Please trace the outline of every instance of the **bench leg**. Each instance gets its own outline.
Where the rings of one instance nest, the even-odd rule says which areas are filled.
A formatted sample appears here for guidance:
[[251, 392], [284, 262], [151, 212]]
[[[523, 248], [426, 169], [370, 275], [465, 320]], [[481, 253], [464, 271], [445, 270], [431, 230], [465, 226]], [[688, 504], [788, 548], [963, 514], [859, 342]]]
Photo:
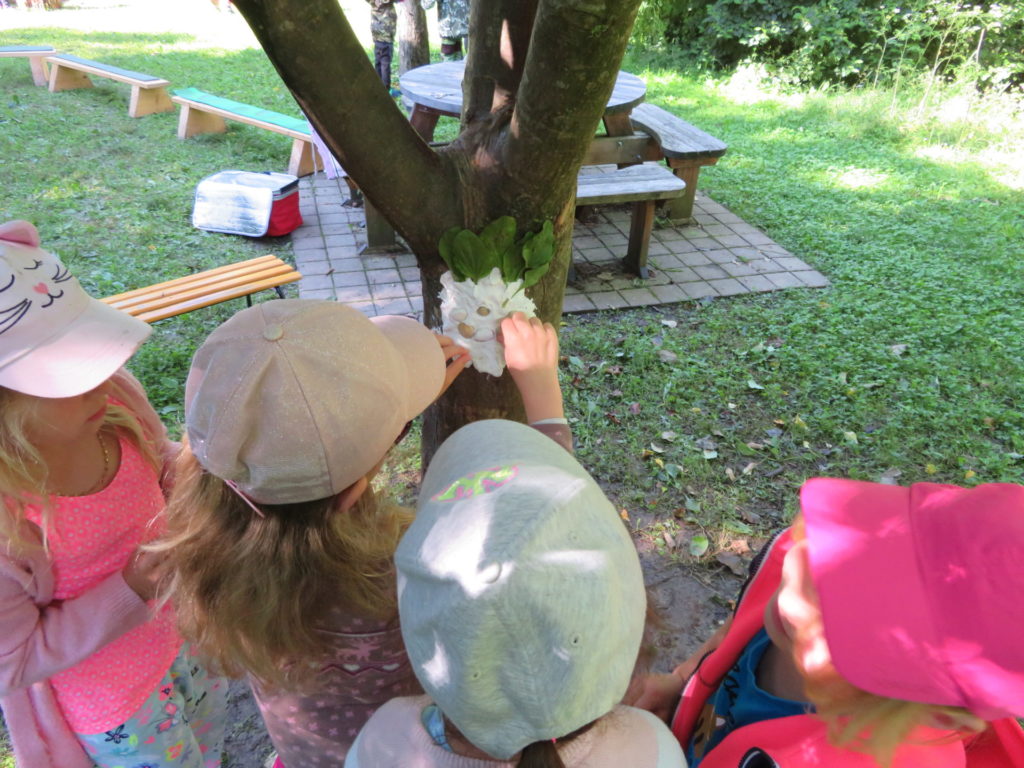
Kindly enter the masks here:
[[687, 223], [691, 221], [693, 216], [693, 208], [701, 166], [714, 165], [718, 158], [690, 160], [669, 158], [668, 163], [674, 174], [686, 183], [686, 190], [683, 196], [668, 201], [666, 208], [668, 216], [674, 223]]
[[135, 118], [151, 114], [165, 112], [173, 110], [174, 106], [165, 88], [156, 88], [144, 89], [138, 86], [132, 86], [129, 108], [129, 116]]
[[47, 69], [47, 65], [43, 57], [38, 56], [34, 56], [29, 58], [33, 81], [36, 86], [47, 86], [49, 81], [49, 75]]
[[311, 140], [300, 139], [296, 138], [293, 141], [290, 159], [288, 169], [288, 173], [295, 176], [300, 177], [309, 175], [315, 172], [317, 168], [313, 145]]
[[224, 133], [227, 129], [226, 122], [220, 116], [194, 109], [188, 105], [182, 103], [177, 134], [179, 139], [186, 139], [196, 135], [207, 133]]
[[363, 254], [384, 253], [396, 251], [397, 246], [395, 232], [390, 223], [377, 211], [368, 198], [364, 197], [364, 211], [366, 215], [366, 223], [367, 245], [361, 252]]
[[655, 205], [655, 200], [634, 202], [633, 208], [627, 252], [624, 262], [626, 269], [635, 273], [642, 279], [647, 279], [649, 275], [646, 265], [649, 243], [654, 221]]
[[56, 92], [66, 90], [85, 88], [92, 88], [94, 85], [88, 76], [80, 71], [63, 67], [58, 64], [52, 64], [50, 69], [49, 92]]

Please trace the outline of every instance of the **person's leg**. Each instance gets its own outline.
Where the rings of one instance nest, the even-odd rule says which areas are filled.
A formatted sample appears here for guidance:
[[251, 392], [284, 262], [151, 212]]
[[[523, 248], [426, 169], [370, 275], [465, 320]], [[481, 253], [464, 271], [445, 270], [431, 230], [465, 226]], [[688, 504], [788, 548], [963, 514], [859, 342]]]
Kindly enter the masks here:
[[443, 61], [457, 61], [463, 59], [461, 38], [453, 38], [441, 37], [441, 52]]
[[386, 87], [390, 87], [390, 64], [391, 54], [389, 50], [390, 44], [384, 41], [374, 41], [374, 63], [376, 72]]

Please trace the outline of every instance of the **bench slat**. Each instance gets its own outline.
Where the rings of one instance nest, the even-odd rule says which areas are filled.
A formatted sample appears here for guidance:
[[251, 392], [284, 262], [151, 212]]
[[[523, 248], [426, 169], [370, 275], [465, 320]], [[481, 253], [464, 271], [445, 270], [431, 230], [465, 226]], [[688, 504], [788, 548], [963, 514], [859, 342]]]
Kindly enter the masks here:
[[108, 78], [131, 84], [144, 89], [164, 87], [170, 84], [167, 80], [142, 73], [109, 65], [68, 54], [56, 54], [46, 58], [49, 63], [78, 70], [86, 73]]
[[310, 139], [311, 133], [305, 121], [285, 114], [220, 97], [192, 88], [172, 90], [172, 101], [181, 104], [187, 104], [198, 109], [296, 138]]
[[102, 299], [106, 303], [148, 322], [153, 322], [214, 304], [300, 280], [302, 275], [276, 256], [268, 255], [243, 262], [219, 267]]
[[720, 157], [726, 153], [728, 145], [654, 104], [643, 103], [636, 106], [630, 114], [630, 119], [634, 127], [650, 134], [659, 143], [666, 158], [702, 158]]
[[665, 167], [654, 163], [647, 163], [607, 172], [601, 171], [580, 173], [577, 178], [577, 204], [585, 205], [669, 199], [682, 196], [685, 192], [686, 184]]

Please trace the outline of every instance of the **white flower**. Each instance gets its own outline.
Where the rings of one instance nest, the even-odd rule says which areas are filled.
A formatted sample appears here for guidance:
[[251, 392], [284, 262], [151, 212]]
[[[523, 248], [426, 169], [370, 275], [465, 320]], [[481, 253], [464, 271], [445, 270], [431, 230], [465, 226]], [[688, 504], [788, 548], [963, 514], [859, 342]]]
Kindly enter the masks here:
[[482, 372], [499, 377], [505, 368], [503, 346], [496, 340], [501, 320], [515, 311], [524, 312], [529, 318], [536, 315], [536, 306], [521, 290], [522, 280], [507, 284], [503, 281], [499, 268], [494, 268], [489, 275], [477, 282], [470, 280], [456, 282], [450, 270], [442, 275], [441, 310], [444, 334], [472, 352], [472, 365]]

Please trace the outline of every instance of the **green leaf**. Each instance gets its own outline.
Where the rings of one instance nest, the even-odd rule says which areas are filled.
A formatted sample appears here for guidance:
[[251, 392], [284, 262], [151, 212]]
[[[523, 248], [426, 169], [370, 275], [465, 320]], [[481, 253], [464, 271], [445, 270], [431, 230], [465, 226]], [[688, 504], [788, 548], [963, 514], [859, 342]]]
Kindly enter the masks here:
[[696, 534], [690, 539], [689, 550], [690, 554], [695, 557], [699, 557], [703, 555], [708, 551], [709, 545], [709, 541], [706, 535], [702, 534]]
[[507, 249], [515, 244], [516, 224], [515, 219], [510, 216], [503, 216], [489, 223], [480, 233], [480, 239], [491, 245], [497, 254], [503, 255]]
[[554, 247], [553, 225], [550, 220], [546, 220], [539, 232], [530, 237], [524, 238], [523, 244], [523, 257], [526, 264], [529, 269], [540, 267], [549, 263], [553, 257]]
[[463, 229], [459, 227], [453, 227], [445, 231], [439, 243], [439, 254], [452, 272], [457, 282], [465, 280], [466, 275], [457, 268], [454, 261], [454, 239]]
[[453, 241], [453, 263], [467, 278], [477, 281], [488, 275], [497, 264], [497, 256], [490, 245], [485, 243], [472, 231], [464, 229], [457, 233]]
[[524, 289], [532, 286], [539, 282], [542, 277], [548, 270], [550, 265], [546, 263], [535, 268], [527, 269], [523, 278], [523, 285]]
[[525, 262], [523, 259], [520, 247], [513, 242], [501, 255], [501, 269], [503, 277], [506, 283], [512, 283], [521, 278], [526, 268]]

